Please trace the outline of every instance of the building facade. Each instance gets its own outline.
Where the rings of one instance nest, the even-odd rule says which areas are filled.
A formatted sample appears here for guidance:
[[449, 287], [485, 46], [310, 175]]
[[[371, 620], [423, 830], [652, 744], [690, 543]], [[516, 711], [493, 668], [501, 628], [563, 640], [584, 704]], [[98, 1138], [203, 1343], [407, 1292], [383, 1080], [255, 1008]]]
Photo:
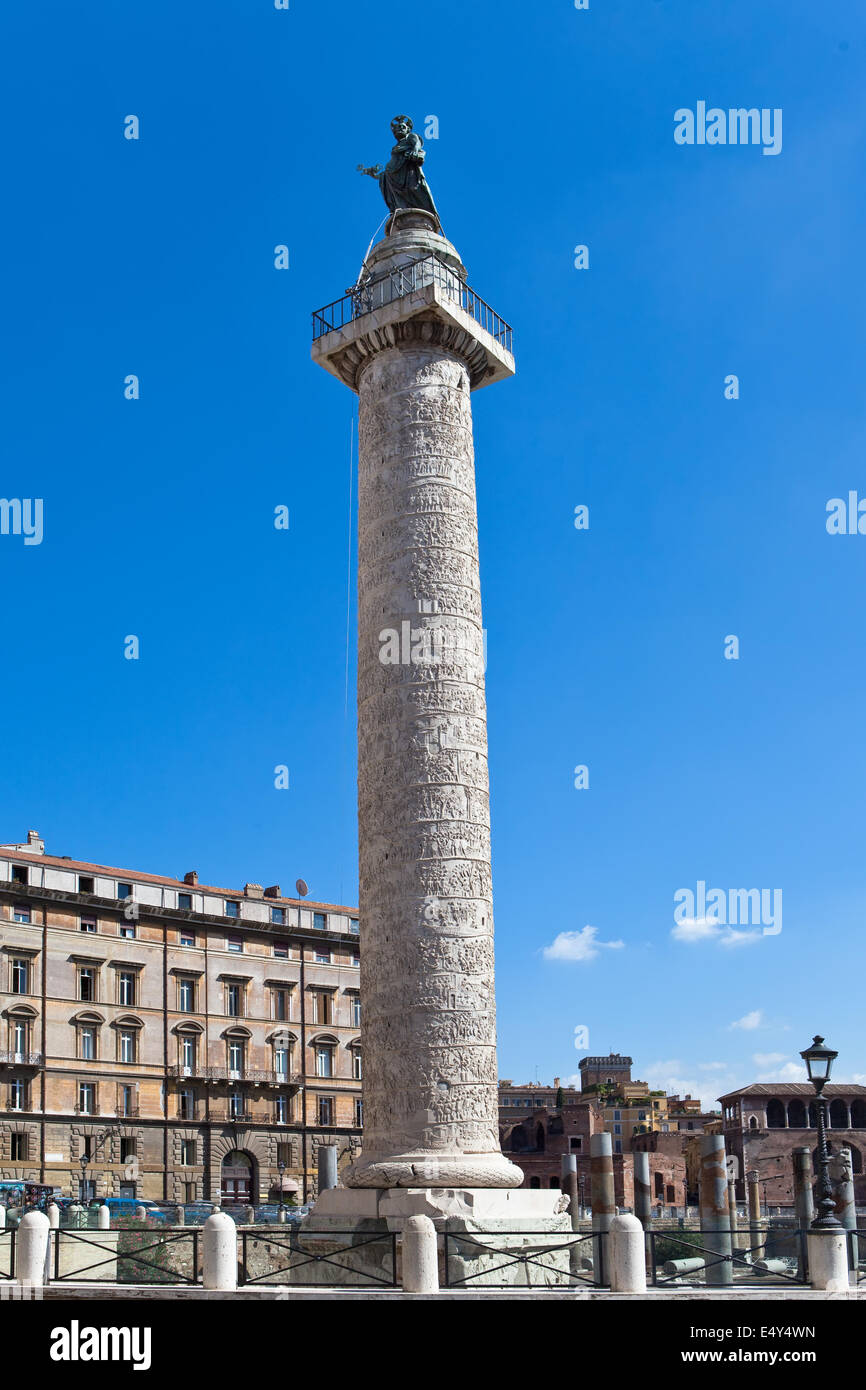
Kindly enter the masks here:
[[[810, 1083], [756, 1083], [736, 1090], [720, 1097], [723, 1118], [722, 1127], [727, 1152], [736, 1156], [738, 1169], [737, 1193], [741, 1199], [745, 1197], [744, 1174], [757, 1171], [765, 1203], [771, 1206], [793, 1207], [792, 1150], [798, 1146], [812, 1149], [814, 1171], [817, 1157], [817, 1118], [814, 1089]], [[866, 1151], [866, 1086], [829, 1083], [824, 1092], [828, 1107], [828, 1141], [831, 1154], [846, 1146], [851, 1150], [856, 1204], [866, 1204], [866, 1175], [863, 1168]]]
[[25, 844], [0, 846], [0, 1176], [54, 1184], [67, 1194], [136, 1196], [167, 1201], [261, 1201], [315, 1196], [318, 1145], [336, 1143], [341, 1166], [359, 1152], [362, 1118], [358, 915], [351, 907], [285, 898], [278, 888], [247, 884], [242, 891], [203, 886], [194, 872], [174, 879], [48, 856], [38, 835], [31, 831]]

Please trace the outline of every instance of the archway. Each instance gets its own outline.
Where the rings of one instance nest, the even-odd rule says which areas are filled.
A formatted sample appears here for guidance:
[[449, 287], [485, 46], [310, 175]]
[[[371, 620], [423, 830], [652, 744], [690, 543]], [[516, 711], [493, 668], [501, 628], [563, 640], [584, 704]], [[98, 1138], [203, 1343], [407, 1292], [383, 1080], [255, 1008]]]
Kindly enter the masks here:
[[767, 1128], [786, 1128], [786, 1116], [784, 1104], [778, 1098], [774, 1098], [767, 1101]]
[[228, 1204], [248, 1204], [255, 1201], [255, 1166], [253, 1158], [243, 1151], [231, 1150], [223, 1157], [221, 1168], [221, 1201]]
[[831, 1101], [829, 1108], [829, 1123], [831, 1128], [836, 1129], [847, 1129], [849, 1126], [848, 1110], [846, 1102], [838, 1098], [836, 1098]]
[[808, 1127], [806, 1105], [802, 1100], [796, 1099], [790, 1101], [788, 1105], [788, 1124], [789, 1128], [793, 1128], [800, 1129]]

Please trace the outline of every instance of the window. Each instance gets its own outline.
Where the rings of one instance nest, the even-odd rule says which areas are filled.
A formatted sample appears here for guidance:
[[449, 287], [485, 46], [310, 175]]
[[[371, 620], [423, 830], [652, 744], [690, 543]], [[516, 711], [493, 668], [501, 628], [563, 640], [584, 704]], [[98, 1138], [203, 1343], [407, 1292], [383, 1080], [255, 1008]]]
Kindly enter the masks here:
[[20, 1162], [27, 1161], [28, 1157], [28, 1153], [27, 1134], [13, 1133], [11, 1139], [10, 1157], [12, 1162]]
[[231, 1118], [242, 1118], [244, 1115], [244, 1102], [242, 1093], [236, 1091], [231, 1093], [229, 1100], [229, 1111]]
[[311, 993], [312, 1013], [312, 1022], [321, 1025], [331, 1025], [331, 994], [327, 991], [314, 989]]
[[27, 885], [29, 881], [29, 871], [27, 866], [13, 865], [11, 872], [12, 882], [24, 885]]
[[243, 942], [242, 937], [232, 936], [227, 938], [227, 950], [233, 953], [243, 953]]
[[360, 1048], [352, 1048], [352, 1075], [355, 1080], [362, 1080], [362, 1057]]
[[196, 1141], [193, 1139], [182, 1139], [180, 1145], [180, 1162], [182, 1166], [194, 1166], [196, 1163]]
[[136, 1003], [136, 974], [132, 971], [121, 971], [119, 974], [119, 1004], [127, 1006], [134, 1006]]
[[27, 1089], [26, 1084], [23, 1080], [17, 1079], [13, 1079], [9, 1085], [9, 1109], [13, 1111], [23, 1111], [29, 1109], [27, 1098]]
[[188, 911], [192, 910], [192, 895], [187, 893], [178, 893], [178, 909]]
[[614, 1152], [618, 1154], [622, 1152], [622, 1143], [621, 1139], [616, 1139], [614, 1142]]
[[229, 1041], [228, 1048], [228, 1067], [231, 1074], [238, 1076], [242, 1073], [244, 1066], [244, 1044], [242, 1040], [233, 1039]]
[[31, 908], [27, 905], [16, 904], [13, 909], [13, 920], [18, 923], [27, 924], [31, 924]]
[[180, 1060], [182, 1068], [190, 1074], [194, 1069], [196, 1064], [197, 1039], [191, 1035], [183, 1035], [180, 1041]]
[[349, 931], [354, 934], [359, 934], [359, 920], [350, 918], [349, 923]]
[[93, 1026], [83, 1026], [79, 1028], [79, 1058], [85, 1060], [94, 1060], [96, 1057], [96, 1028]]
[[194, 1092], [190, 1089], [185, 1089], [178, 1092], [178, 1117], [185, 1120], [191, 1120], [195, 1118], [195, 1101]]
[[360, 958], [357, 951], [351, 955], [349, 963], [353, 967], [360, 967]]
[[189, 977], [180, 977], [178, 981], [178, 1011], [190, 1013], [195, 1011], [195, 980]]
[[334, 1074], [334, 1047], [330, 1044], [318, 1044], [315, 1049], [316, 1075], [323, 1078], [331, 1078]]
[[78, 996], [81, 1001], [93, 1003], [96, 999], [96, 970], [92, 967], [80, 967], [78, 971]]
[[118, 1112], [120, 1116], [133, 1116], [135, 1113], [134, 1096], [134, 1088], [130, 1085], [121, 1085], [119, 1089], [119, 1105]]
[[[279, 1124], [284, 1124], [289, 1122], [289, 1116], [288, 1097], [285, 1095], [278, 1095], [275, 1101], [275, 1122]], [[282, 1148], [286, 1146], [278, 1146], [278, 1150]]]
[[196, 939], [194, 934], [189, 932], [181, 931], [180, 936], [180, 945], [183, 947], [195, 947], [196, 943]]
[[133, 1137], [121, 1137], [120, 1142], [120, 1162], [131, 1162], [136, 1156], [136, 1139]]
[[94, 894], [94, 879], [92, 876], [78, 875], [78, 889], [79, 893]]
[[124, 900], [132, 897], [133, 893], [133, 888], [131, 883], [118, 882], [117, 887], [117, 898], [120, 900]]
[[315, 962], [322, 964], [331, 964], [331, 951], [328, 949], [317, 947], [315, 950]]
[[95, 1086], [91, 1083], [80, 1082], [78, 1089], [78, 1113], [91, 1115], [95, 1113]]
[[614, 1120], [617, 1121], [621, 1119], [621, 1110], [614, 1110]]
[[287, 988], [272, 988], [272, 1015], [275, 1020], [282, 1021], [288, 1021], [290, 1014], [290, 1007], [289, 992]]
[[313, 917], [313, 925], [315, 929], [324, 930], [327, 928], [327, 914], [319, 912], [314, 912]]
[[226, 986], [226, 1015], [236, 1017], [241, 1016], [241, 1010], [242, 992], [240, 984], [236, 983], [228, 983]]
[[319, 1096], [317, 1099], [317, 1123], [322, 1126], [328, 1126], [333, 1125], [334, 1107], [333, 1097]]
[[274, 1070], [277, 1076], [284, 1079], [288, 1077], [289, 1073], [289, 1048], [287, 1044], [283, 1043], [274, 1044]]
[[119, 1060], [123, 1063], [132, 1063], [136, 1061], [136, 1031], [131, 1029], [122, 1029], [119, 1033]]
[[356, 994], [350, 996], [351, 1004], [352, 1026], [356, 1027], [360, 1027], [361, 1023], [361, 1000], [360, 995]]
[[285, 925], [285, 909], [280, 907], [271, 907], [271, 923], [278, 925]]
[[570, 1136], [569, 1142], [570, 1144], [570, 1152], [580, 1152], [582, 1148], [582, 1138], [579, 1136]]
[[360, 1098], [355, 1098], [354, 1105], [354, 1125], [357, 1127], [363, 1127], [363, 1100]]
[[288, 1167], [292, 1161], [292, 1152], [290, 1143], [277, 1143], [277, 1164], [281, 1163]]
[[82, 916], [80, 919], [80, 931], [87, 933], [96, 933], [97, 927], [96, 918], [91, 916]]
[[197, 1201], [197, 1184], [194, 1182], [188, 1182], [184, 1184], [184, 1194], [186, 1204], [191, 1204]]
[[240, 905], [238, 901], [234, 900], [224, 900], [224, 915], [233, 918], [239, 918], [240, 914]]
[[289, 956], [289, 945], [287, 941], [280, 940], [276, 940], [273, 947], [274, 957], [277, 958], [287, 959]]
[[121, 924], [119, 930], [119, 935], [121, 938], [134, 939], [136, 934], [135, 926], [131, 924]]
[[614, 1134], [617, 1135], [622, 1133], [622, 1128], [621, 1124], [614, 1124]]
[[131, 1200], [135, 1199], [137, 1194], [136, 1187], [136, 1183], [132, 1181], [122, 1181], [119, 1185], [119, 1197]]
[[23, 1020], [16, 1019], [11, 1030], [14, 1057], [14, 1061], [24, 1061], [29, 1051], [29, 1023]]
[[25, 958], [13, 958], [11, 962], [11, 993], [16, 994], [29, 994], [29, 961]]

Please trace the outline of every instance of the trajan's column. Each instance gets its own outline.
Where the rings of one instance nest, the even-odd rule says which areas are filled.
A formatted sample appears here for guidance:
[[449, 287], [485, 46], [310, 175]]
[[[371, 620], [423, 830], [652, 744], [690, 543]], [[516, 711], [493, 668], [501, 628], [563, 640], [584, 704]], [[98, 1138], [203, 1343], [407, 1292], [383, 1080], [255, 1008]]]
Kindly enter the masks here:
[[396, 117], [391, 127], [397, 141], [387, 167], [361, 170], [378, 178], [391, 213], [384, 236], [367, 256], [359, 282], [347, 296], [314, 315], [313, 358], [359, 396], [358, 651], [358, 764], [364, 1131], [362, 1156], [344, 1179], [350, 1188], [514, 1188], [523, 1176], [499, 1148], [486, 712], [472, 422], [470, 392], [514, 374], [509, 328], [466, 285], [466, 271], [454, 246], [444, 237], [421, 167], [423, 148], [407, 117]]

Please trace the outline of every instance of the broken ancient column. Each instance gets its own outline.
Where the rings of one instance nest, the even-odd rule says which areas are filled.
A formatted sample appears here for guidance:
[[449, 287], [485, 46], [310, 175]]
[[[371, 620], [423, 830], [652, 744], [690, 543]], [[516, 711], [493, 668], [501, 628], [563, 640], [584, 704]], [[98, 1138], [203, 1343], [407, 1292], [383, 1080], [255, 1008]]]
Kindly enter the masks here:
[[[829, 1173], [836, 1205], [834, 1215], [846, 1231], [855, 1232], [857, 1227], [851, 1147], [842, 1146], [837, 1153], [829, 1155]], [[848, 1257], [850, 1267], [856, 1269], [859, 1261], [858, 1238], [855, 1234], [846, 1237], [848, 1244]]]
[[807, 1232], [815, 1216], [813, 1188], [812, 1152], [808, 1146], [795, 1147], [792, 1152], [794, 1205], [798, 1231], [798, 1276], [805, 1281], [808, 1277], [808, 1249]]
[[719, 1134], [708, 1134], [701, 1137], [700, 1176], [700, 1224], [703, 1246], [708, 1251], [705, 1277], [707, 1285], [730, 1285], [732, 1281], [730, 1216], [728, 1202], [728, 1185], [724, 1138]]
[[598, 1287], [608, 1283], [607, 1267], [608, 1261], [607, 1240], [611, 1222], [616, 1213], [614, 1178], [611, 1135], [605, 1131], [590, 1136], [591, 1184], [591, 1203], [593, 1238], [594, 1282]]
[[514, 373], [509, 328], [466, 287], [466, 269], [432, 213], [415, 209], [395, 212], [350, 297], [314, 315], [314, 358], [359, 395], [358, 648], [358, 785], [364, 1129], [362, 1156], [343, 1177], [349, 1188], [514, 1188], [521, 1184], [522, 1172], [503, 1156], [499, 1146], [484, 651], [479, 575], [471, 391]]
[[652, 1197], [650, 1177], [650, 1165], [648, 1152], [634, 1150], [633, 1154], [634, 1170], [633, 1178], [634, 1186], [635, 1214], [645, 1230], [650, 1229], [652, 1224]]

